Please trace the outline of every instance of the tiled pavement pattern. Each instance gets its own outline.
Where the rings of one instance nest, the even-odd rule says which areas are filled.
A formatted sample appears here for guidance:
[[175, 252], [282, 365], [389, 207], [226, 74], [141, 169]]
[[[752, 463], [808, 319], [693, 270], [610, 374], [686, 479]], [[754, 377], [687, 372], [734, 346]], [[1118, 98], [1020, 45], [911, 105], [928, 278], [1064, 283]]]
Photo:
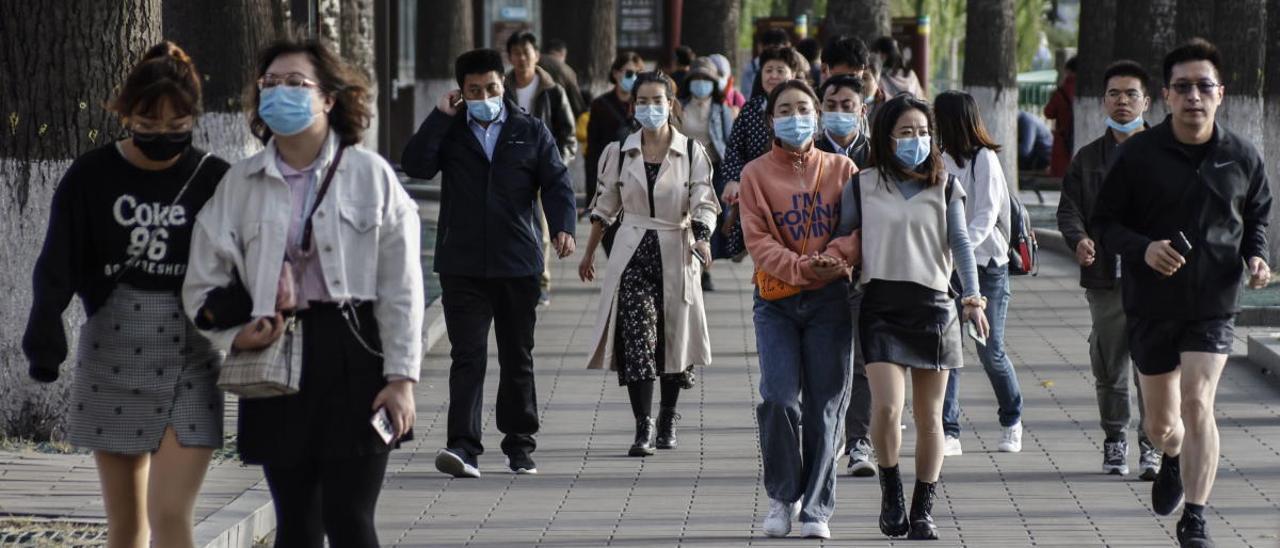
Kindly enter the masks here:
[[[444, 341], [429, 354], [419, 390], [417, 440], [393, 456], [377, 517], [382, 543], [401, 546], [782, 546], [786, 545], [879, 546], [912, 544], [884, 539], [876, 527], [879, 487], [874, 479], [840, 477], [832, 541], [763, 538], [757, 525], [766, 510], [753, 409], [758, 400], [754, 335], [751, 325], [750, 265], [721, 262], [714, 267], [718, 291], [707, 295], [716, 364], [698, 370], [698, 387], [683, 394], [680, 448], [641, 460], [624, 456], [634, 430], [625, 394], [612, 373], [584, 369], [599, 288], [576, 281], [576, 258], [555, 262], [554, 304], [540, 316], [536, 356], [543, 431], [539, 437], [538, 476], [511, 476], [504, 467], [491, 411], [497, 376], [496, 350], [491, 346], [486, 432], [491, 452], [480, 458], [484, 477], [477, 480], [450, 479], [433, 470], [434, 451], [444, 443], [447, 397], [448, 342]], [[1024, 392], [1026, 429], [1023, 454], [994, 453], [999, 432], [991, 390], [971, 352], [962, 387], [965, 455], [947, 459], [935, 514], [943, 540], [929, 546], [1172, 546], [1175, 517], [1155, 517], [1149, 510], [1149, 483], [1098, 474], [1102, 441], [1087, 360], [1088, 311], [1067, 260], [1046, 253], [1040, 277], [1016, 279], [1007, 340]], [[1222, 381], [1217, 404], [1224, 456], [1208, 517], [1219, 546], [1280, 547], [1280, 394], [1243, 361], [1233, 361]], [[88, 456], [0, 453], [0, 513], [102, 518], [96, 476]], [[226, 461], [211, 470], [200, 503], [200, 520], [260, 478], [257, 470]], [[904, 473], [911, 482], [912, 429], [904, 438]], [[1242, 329], [1236, 352], [1244, 352]]]
[[[767, 539], [757, 527], [769, 504], [763, 488], [753, 407], [758, 403], [756, 351], [751, 319], [750, 263], [721, 262], [713, 268], [718, 290], [707, 297], [715, 364], [698, 370], [698, 386], [682, 395], [680, 448], [643, 459], [625, 457], [634, 429], [626, 397], [614, 374], [584, 369], [597, 306], [597, 284], [582, 284], [576, 280], [576, 259], [555, 262], [554, 303], [539, 319], [535, 357], [543, 426], [536, 455], [539, 476], [513, 476], [505, 469], [492, 413], [497, 371], [496, 352], [491, 344], [485, 427], [489, 452], [481, 457], [482, 479], [450, 479], [433, 470], [433, 454], [445, 441], [448, 341], [431, 350], [419, 395], [418, 442], [394, 455], [377, 519], [382, 543], [403, 546], [776, 546], [819, 543], [794, 539]], [[965, 456], [947, 459], [936, 514], [943, 540], [930, 546], [1172, 546], [1176, 517], [1158, 518], [1149, 509], [1149, 483], [1099, 474], [1102, 442], [1087, 355], [1088, 310], [1069, 263], [1046, 253], [1040, 277], [1017, 279], [1007, 340], [1024, 392], [1026, 432], [1022, 454], [995, 453], [998, 434], [994, 395], [971, 352], [962, 387]], [[1208, 519], [1219, 546], [1280, 547], [1280, 394], [1245, 371], [1241, 361], [1226, 375], [1217, 400], [1224, 456]], [[840, 477], [831, 546], [882, 546], [911, 544], [887, 541], [877, 529], [879, 487], [875, 479]], [[912, 481], [911, 455], [914, 437], [909, 426], [904, 441], [904, 473]]]

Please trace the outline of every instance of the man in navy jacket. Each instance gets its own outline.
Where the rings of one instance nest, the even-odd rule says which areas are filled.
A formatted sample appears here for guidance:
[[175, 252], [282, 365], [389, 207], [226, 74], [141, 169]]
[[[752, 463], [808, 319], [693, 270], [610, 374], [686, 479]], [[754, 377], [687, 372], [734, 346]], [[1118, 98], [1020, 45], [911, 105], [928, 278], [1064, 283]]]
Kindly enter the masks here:
[[487, 362], [487, 336], [492, 322], [499, 348], [500, 381], [496, 406], [497, 428], [506, 435], [501, 445], [512, 473], [537, 473], [532, 454], [539, 425], [532, 359], [540, 274], [544, 267], [539, 224], [534, 210], [539, 192], [558, 257], [563, 258], [575, 252], [575, 199], [567, 170], [560, 158], [555, 140], [543, 122], [528, 115], [504, 96], [501, 55], [495, 50], [474, 50], [458, 57], [454, 71], [460, 88], [444, 95], [405, 148], [401, 166], [411, 177], [428, 178], [443, 173], [434, 272], [439, 273], [446, 326], [451, 344], [450, 399], [447, 446], [437, 454], [436, 468], [455, 477], [479, 477], [477, 458], [483, 452], [481, 422], [483, 384]]

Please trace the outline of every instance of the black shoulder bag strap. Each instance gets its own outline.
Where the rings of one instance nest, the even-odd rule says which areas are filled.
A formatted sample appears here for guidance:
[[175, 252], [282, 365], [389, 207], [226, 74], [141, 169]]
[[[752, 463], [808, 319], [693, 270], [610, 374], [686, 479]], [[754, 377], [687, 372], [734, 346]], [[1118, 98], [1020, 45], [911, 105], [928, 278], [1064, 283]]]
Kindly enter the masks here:
[[339, 147], [334, 157], [327, 170], [311, 209], [306, 218], [300, 247], [303, 252], [310, 252], [312, 248], [312, 235], [313, 229], [312, 218], [318, 209], [327, 193], [336, 170], [342, 158], [346, 146], [344, 145]]

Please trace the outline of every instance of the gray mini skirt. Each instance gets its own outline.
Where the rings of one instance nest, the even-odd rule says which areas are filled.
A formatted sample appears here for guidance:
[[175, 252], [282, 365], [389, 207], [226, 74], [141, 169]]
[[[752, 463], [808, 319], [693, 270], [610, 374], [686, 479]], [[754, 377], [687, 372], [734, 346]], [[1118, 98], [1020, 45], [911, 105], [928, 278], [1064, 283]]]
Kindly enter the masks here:
[[864, 286], [858, 326], [861, 348], [866, 364], [886, 362], [913, 368], [930, 369], [955, 369], [963, 366], [963, 356], [960, 323], [954, 300], [947, 294], [910, 282], [873, 280]]
[[81, 327], [69, 419], [70, 442], [77, 447], [123, 454], [138, 454], [152, 452], [158, 449], [166, 427], [172, 426], [181, 445], [187, 447], [220, 448], [223, 440], [223, 395], [216, 387], [220, 357], [184, 314], [180, 297], [172, 291], [150, 291], [117, 284], [107, 302]]

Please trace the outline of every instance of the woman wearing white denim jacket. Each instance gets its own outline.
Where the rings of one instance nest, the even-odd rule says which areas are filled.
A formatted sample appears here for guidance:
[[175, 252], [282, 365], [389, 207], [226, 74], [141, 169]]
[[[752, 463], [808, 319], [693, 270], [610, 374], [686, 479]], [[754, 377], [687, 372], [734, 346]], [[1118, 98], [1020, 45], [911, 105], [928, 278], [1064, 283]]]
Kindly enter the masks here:
[[317, 42], [282, 41], [267, 48], [259, 59], [251, 127], [266, 143], [264, 151], [234, 164], [197, 220], [183, 298], [187, 313], [224, 353], [263, 348], [281, 335], [284, 314], [294, 313], [304, 327], [300, 391], [294, 395], [240, 400], [238, 449], [244, 462], [263, 465], [277, 513], [277, 546], [322, 546], [326, 535], [332, 546], [378, 546], [373, 516], [390, 449], [369, 422], [378, 409], [385, 408], [400, 441], [409, 438], [414, 420], [413, 384], [419, 376], [424, 299], [419, 248], [420, 227], [417, 209], [384, 159], [358, 145], [370, 116], [368, 81]]

